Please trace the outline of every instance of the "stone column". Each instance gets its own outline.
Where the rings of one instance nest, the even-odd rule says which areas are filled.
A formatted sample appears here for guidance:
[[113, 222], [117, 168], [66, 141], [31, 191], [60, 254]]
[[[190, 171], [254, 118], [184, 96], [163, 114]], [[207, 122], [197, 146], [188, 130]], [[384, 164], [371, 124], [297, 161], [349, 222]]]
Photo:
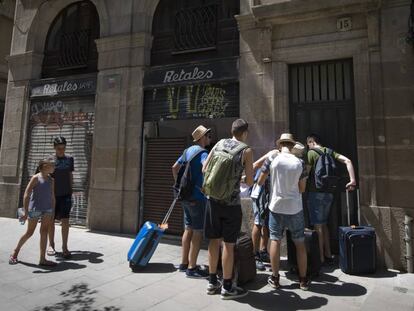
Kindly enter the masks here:
[[134, 233], [137, 231], [139, 222], [139, 203], [140, 193], [139, 189], [141, 169], [140, 165], [141, 161], [143, 97], [143, 69], [148, 60], [150, 48], [150, 35], [146, 33], [131, 34], [108, 37], [96, 40], [99, 56], [98, 70], [99, 69], [96, 100], [96, 115], [92, 159], [89, 199], [88, 226], [94, 230]]
[[2, 141], [0, 155], [0, 216], [14, 217], [18, 206], [21, 182], [22, 168], [24, 160], [25, 140], [27, 129], [27, 120], [29, 101], [28, 95], [29, 91], [29, 80], [40, 77], [43, 55], [31, 52], [11, 55], [7, 59], [9, 67], [8, 83], [6, 97]]
[[250, 14], [237, 17], [240, 33], [240, 116], [249, 122], [249, 145], [255, 150], [255, 158], [259, 157], [265, 152], [273, 147], [275, 134], [280, 132], [280, 121], [281, 117], [277, 116], [278, 108], [275, 104], [275, 84], [273, 70], [279, 66], [272, 64], [272, 50], [271, 46], [272, 30], [272, 25], [260, 23]]

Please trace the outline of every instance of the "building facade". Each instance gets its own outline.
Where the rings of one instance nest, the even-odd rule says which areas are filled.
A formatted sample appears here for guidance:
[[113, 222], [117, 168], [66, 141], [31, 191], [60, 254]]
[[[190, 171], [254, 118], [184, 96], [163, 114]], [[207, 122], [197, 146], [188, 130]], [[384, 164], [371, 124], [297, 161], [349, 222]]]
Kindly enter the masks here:
[[[296, 0], [152, 1], [56, 0], [52, 2], [17, 0], [11, 51], [7, 59], [9, 69], [2, 143], [0, 155], [0, 216], [13, 217], [21, 201], [21, 192], [40, 158], [52, 152], [51, 141], [58, 134], [68, 138], [68, 152], [74, 155], [76, 163], [73, 222], [85, 225], [92, 229], [116, 232], [136, 232], [143, 220], [160, 221], [172, 198], [171, 166], [185, 147], [191, 143], [190, 132], [200, 123], [212, 128], [216, 140], [228, 136], [231, 122], [239, 115], [250, 122], [249, 144], [254, 148], [256, 157], [273, 147], [275, 137], [289, 130], [302, 142], [310, 132], [317, 132], [326, 144], [351, 158], [357, 169], [360, 197], [353, 193], [350, 200], [351, 213], [347, 215], [345, 191], [337, 194], [331, 217], [332, 241], [337, 241], [337, 227], [348, 223], [369, 223], [377, 229], [379, 263], [398, 269], [406, 269], [404, 231], [404, 215], [414, 216], [414, 205], [409, 193], [414, 186], [414, 131], [414, 50], [413, 1], [350, 0], [341, 2], [328, 0], [300, 1]], [[170, 232], [178, 234], [182, 229], [182, 214], [178, 207], [171, 220]]]
[[1, 1], [0, 4], [0, 146], [1, 144], [1, 140], [5, 101], [6, 96], [7, 82], [8, 69], [6, 59], [10, 52], [11, 41], [12, 37], [14, 15], [15, 1], [10, 0], [6, 1]]

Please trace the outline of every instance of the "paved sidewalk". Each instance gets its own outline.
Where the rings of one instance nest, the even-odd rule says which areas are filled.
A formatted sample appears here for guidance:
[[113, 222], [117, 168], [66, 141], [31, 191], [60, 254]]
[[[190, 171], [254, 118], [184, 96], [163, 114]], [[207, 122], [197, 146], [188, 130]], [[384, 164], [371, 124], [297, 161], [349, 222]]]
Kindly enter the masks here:
[[[126, 260], [126, 255], [133, 238], [94, 233], [83, 229], [71, 228], [70, 247], [74, 254], [71, 260], [61, 261], [58, 267], [48, 269], [37, 267], [39, 238], [38, 229], [32, 239], [24, 247], [19, 257], [21, 263], [14, 266], [8, 265], [8, 256], [26, 227], [19, 225], [18, 220], [0, 218], [0, 310], [16, 311], [31, 310], [80, 310], [84, 311], [149, 310], [207, 310], [211, 311], [222, 310], [306, 310], [317, 309], [338, 311], [343, 310], [393, 310], [397, 311], [414, 310], [414, 275], [396, 273], [387, 271], [368, 277], [360, 277], [345, 275], [340, 270], [324, 271], [321, 277], [313, 282], [309, 292], [299, 290], [297, 284], [289, 280], [289, 274], [282, 270], [281, 281], [283, 288], [277, 291], [272, 290], [266, 283], [268, 272], [259, 274], [256, 282], [248, 287], [251, 291], [248, 296], [237, 301], [222, 301], [218, 295], [210, 296], [204, 294], [207, 282], [203, 280], [186, 279], [183, 273], [176, 272], [173, 265], [179, 262], [181, 248], [166, 240], [160, 244], [149, 266], [140, 273], [132, 273]], [[200, 263], [206, 263], [207, 253], [204, 249], [200, 255]], [[61, 244], [58, 233], [57, 247]]]

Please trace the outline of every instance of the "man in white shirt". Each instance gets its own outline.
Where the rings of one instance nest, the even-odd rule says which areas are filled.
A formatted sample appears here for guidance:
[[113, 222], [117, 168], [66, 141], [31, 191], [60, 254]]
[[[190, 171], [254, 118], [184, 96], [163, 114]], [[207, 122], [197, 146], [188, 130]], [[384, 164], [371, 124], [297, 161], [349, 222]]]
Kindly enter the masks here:
[[290, 231], [296, 248], [299, 272], [300, 289], [307, 290], [309, 286], [309, 281], [306, 276], [307, 262], [307, 258], [306, 249], [304, 241], [304, 230], [305, 228], [301, 193], [305, 191], [306, 185], [307, 172], [303, 161], [299, 159], [291, 152], [296, 143], [292, 134], [284, 133], [277, 142], [281, 152], [273, 161], [267, 160], [262, 167], [262, 172], [259, 180], [259, 184], [265, 181], [270, 172], [271, 184], [271, 200], [269, 205], [270, 213], [269, 224], [271, 244], [270, 247], [270, 256], [273, 274], [269, 277], [268, 281], [269, 285], [276, 289], [280, 287], [279, 278], [280, 250], [281, 241], [283, 237], [285, 227]]

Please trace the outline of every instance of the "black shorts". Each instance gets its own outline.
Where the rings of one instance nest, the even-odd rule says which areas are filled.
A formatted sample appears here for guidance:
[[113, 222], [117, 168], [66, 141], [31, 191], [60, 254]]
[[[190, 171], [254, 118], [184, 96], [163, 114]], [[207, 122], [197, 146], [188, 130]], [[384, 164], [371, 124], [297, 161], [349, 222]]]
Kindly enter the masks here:
[[206, 239], [219, 239], [223, 238], [223, 241], [227, 243], [236, 243], [238, 237], [241, 229], [242, 219], [242, 214], [241, 205], [229, 206], [216, 201], [210, 199], [207, 203], [205, 217], [205, 222], [204, 233]]
[[64, 196], [57, 196], [56, 198], [55, 215], [55, 219], [60, 220], [69, 218], [70, 213], [72, 206], [72, 196], [70, 195], [66, 195]]

